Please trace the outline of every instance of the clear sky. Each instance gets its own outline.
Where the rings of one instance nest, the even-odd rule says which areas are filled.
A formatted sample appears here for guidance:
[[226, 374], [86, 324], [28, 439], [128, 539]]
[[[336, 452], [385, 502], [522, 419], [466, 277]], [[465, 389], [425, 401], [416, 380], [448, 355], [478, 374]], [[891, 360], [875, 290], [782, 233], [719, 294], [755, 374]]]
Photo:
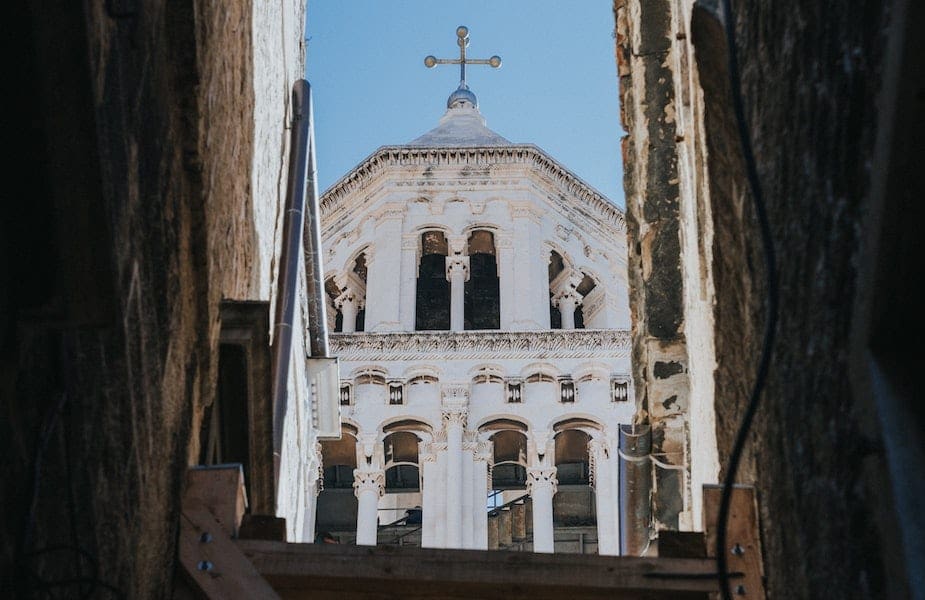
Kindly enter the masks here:
[[619, 142], [621, 135], [613, 33], [612, 0], [307, 0], [307, 78], [313, 89], [319, 187], [324, 191], [380, 146], [404, 144], [436, 126], [446, 109], [446, 98], [459, 84], [459, 66], [445, 64], [427, 70], [423, 57], [458, 58], [455, 30], [460, 24], [469, 27], [468, 58], [487, 58], [497, 53], [504, 60], [500, 70], [484, 66], [467, 66], [467, 82], [479, 100], [479, 107], [490, 128], [515, 143], [535, 143], [581, 179], [624, 208]]

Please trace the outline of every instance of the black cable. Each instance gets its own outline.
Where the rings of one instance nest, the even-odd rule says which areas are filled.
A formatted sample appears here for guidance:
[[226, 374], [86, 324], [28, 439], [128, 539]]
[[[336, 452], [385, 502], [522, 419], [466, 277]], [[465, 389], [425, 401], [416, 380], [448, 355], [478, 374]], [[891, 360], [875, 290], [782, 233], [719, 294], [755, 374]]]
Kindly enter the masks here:
[[731, 600], [726, 552], [728, 521], [732, 490], [744, 447], [767, 377], [775, 335], [778, 312], [778, 287], [774, 246], [748, 128], [745, 115], [735, 38], [735, 19], [730, 0], [723, 0], [724, 23], [728, 55], [729, 76], [733, 105], [747, 177], [760, 229], [765, 262], [767, 291], [767, 311], [762, 349], [754, 384], [728, 460], [719, 509], [715, 552], [721, 592], [724, 600]]

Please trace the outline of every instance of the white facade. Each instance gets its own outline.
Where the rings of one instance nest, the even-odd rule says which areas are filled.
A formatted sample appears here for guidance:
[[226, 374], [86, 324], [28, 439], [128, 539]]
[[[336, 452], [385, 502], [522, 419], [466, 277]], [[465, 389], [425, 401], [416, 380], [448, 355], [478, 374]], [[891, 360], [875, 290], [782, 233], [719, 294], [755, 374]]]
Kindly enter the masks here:
[[[438, 127], [407, 145], [382, 147], [328, 190], [321, 199], [323, 247], [330, 305], [332, 353], [341, 358], [343, 439], [324, 448], [324, 467], [352, 467], [357, 501], [356, 543], [375, 545], [377, 525], [395, 521], [410, 507], [422, 507], [421, 545], [431, 547], [488, 548], [487, 497], [502, 473], [526, 489], [502, 492], [504, 500], [529, 492], [532, 502], [533, 550], [553, 552], [554, 499], [563, 477], [594, 491], [599, 553], [617, 554], [617, 434], [619, 424], [631, 422], [633, 413], [624, 219], [615, 206], [533, 145], [513, 144], [486, 128], [472, 93], [455, 91]], [[390, 475], [401, 468], [418, 476], [420, 484], [389, 489]]]

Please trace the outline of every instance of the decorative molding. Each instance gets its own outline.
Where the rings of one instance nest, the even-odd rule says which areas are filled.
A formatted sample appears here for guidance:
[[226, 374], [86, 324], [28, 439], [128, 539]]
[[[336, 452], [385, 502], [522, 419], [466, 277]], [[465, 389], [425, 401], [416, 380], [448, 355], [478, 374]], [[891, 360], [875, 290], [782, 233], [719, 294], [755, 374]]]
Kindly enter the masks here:
[[385, 475], [383, 470], [355, 470], [355, 480], [353, 484], [354, 492], [357, 497], [364, 491], [375, 491], [380, 498], [384, 495], [385, 483]]
[[557, 489], [556, 467], [549, 468], [543, 467], [541, 468], [527, 468], [527, 490], [532, 496], [535, 487], [550, 487], [554, 495]]
[[[624, 214], [618, 207], [536, 146], [527, 144], [513, 144], [497, 147], [442, 148], [397, 146], [386, 146], [377, 150], [322, 194], [320, 202], [322, 218], [342, 207], [344, 199], [362, 188], [389, 168], [427, 167], [448, 166], [525, 165], [551, 183], [568, 201], [582, 204], [602, 220], [625, 232], [626, 226]], [[510, 185], [511, 182], [492, 181], [488, 176], [480, 181], [474, 181], [470, 178], [457, 178], [453, 181], [434, 181], [417, 176], [404, 184], [430, 187], [448, 184], [466, 186], [496, 184]]]
[[629, 358], [631, 349], [630, 330], [602, 329], [579, 329], [575, 330], [547, 330], [504, 332], [497, 331], [472, 331], [456, 332], [442, 331], [375, 333], [330, 333], [331, 352], [343, 361], [423, 360], [438, 362], [442, 360], [465, 359], [547, 358], [552, 353], [559, 358]]

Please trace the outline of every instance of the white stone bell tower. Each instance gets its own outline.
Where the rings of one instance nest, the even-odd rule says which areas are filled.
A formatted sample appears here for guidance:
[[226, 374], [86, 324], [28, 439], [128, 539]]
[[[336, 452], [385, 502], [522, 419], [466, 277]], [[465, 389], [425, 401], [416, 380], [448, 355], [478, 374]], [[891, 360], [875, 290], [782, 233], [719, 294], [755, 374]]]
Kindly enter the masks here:
[[405, 145], [381, 147], [323, 194], [321, 204], [324, 257], [333, 326], [332, 352], [341, 359], [342, 439], [323, 443], [324, 488], [318, 498], [318, 529], [334, 533], [342, 543], [420, 545], [427, 547], [520, 549], [542, 552], [618, 553], [618, 427], [633, 420], [624, 215], [618, 208], [535, 145], [513, 143], [488, 128], [464, 76], [467, 63], [500, 67], [501, 58], [467, 59], [468, 30], [457, 29], [460, 59], [426, 58], [425, 65], [460, 64], [461, 79], [436, 127]]

